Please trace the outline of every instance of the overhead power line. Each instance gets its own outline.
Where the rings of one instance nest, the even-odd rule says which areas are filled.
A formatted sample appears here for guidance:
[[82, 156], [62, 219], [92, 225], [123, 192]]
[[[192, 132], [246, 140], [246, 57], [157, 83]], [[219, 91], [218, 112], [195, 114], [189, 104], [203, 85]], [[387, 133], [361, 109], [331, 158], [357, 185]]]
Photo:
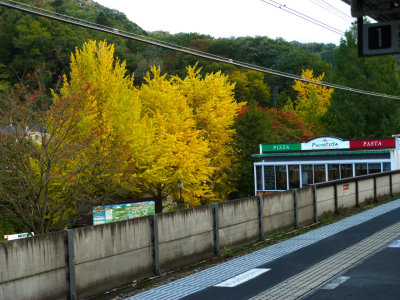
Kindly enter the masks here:
[[304, 20], [309, 22], [326, 29], [339, 35], [344, 36], [344, 32], [329, 25], [319, 21], [302, 13], [290, 8], [289, 7], [285, 5], [272, 0], [262, 0], [260, 1], [264, 3], [280, 9], [298, 17]]
[[[42, 10], [36, 10], [0, 1], [0, 5], [39, 16], [86, 28], [99, 31], [145, 43], [151, 45], [207, 59], [233, 65], [240, 67], [286, 78], [311, 83], [336, 89], [360, 94], [398, 100], [400, 100], [400, 96], [390, 95], [363, 90], [320, 81], [314, 81], [295, 75], [259, 66], [214, 55], [208, 53], [163, 42], [135, 34], [121, 31], [117, 29], [103, 26], [70, 17], [64, 17], [54, 14], [45, 12]], [[18, 3], [17, 1], [13, 1], [11, 2]]]
[[327, 1], [323, 0], [310, 0], [311, 2], [325, 10], [350, 23], [354, 21], [354, 18], [346, 14], [334, 6], [328, 3]]

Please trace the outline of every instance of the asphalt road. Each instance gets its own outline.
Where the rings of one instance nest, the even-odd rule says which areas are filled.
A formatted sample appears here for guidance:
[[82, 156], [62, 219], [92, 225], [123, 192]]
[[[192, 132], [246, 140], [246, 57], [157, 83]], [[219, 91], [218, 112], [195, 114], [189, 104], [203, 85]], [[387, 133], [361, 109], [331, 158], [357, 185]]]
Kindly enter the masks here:
[[[353, 227], [289, 254], [267, 264], [258, 266], [257, 269], [270, 269], [259, 276], [233, 287], [212, 286], [190, 295], [182, 299], [249, 299], [256, 296], [293, 276], [302, 272], [316, 264], [360, 242], [383, 229], [400, 221], [400, 208]], [[356, 266], [333, 278], [340, 283], [336, 287], [329, 289], [323, 287], [313, 291], [304, 298], [311, 299], [400, 299], [400, 248], [391, 248], [385, 247], [361, 262]], [[256, 299], [265, 299], [263, 295]], [[400, 231], [398, 235], [400, 240]]]

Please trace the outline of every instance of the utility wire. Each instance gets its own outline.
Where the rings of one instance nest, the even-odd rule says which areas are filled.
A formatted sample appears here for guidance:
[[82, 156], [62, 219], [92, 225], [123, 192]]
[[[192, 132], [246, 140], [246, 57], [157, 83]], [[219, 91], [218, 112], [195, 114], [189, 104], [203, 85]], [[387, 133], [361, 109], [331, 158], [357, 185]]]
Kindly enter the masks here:
[[[53, 11], [44, 9], [33, 5], [31, 5], [17, 1], [11, 0], [6, 0], [6, 1], [32, 8], [32, 9], [37, 10], [48, 13], [53, 15], [57, 15], [66, 19], [69, 19], [78, 21], [81, 23], [89, 24], [92, 25], [113, 31], [114, 32], [126, 33], [126, 34], [140, 37], [145, 38], [145, 39], [172, 46], [173, 47], [177, 47], [183, 49], [187, 49], [196, 52], [200, 51], [199, 50], [178, 45], [146, 36], [126, 31], [112, 27], [107, 26], [95, 23], [82, 19], [76, 18], [72, 16], [67, 15], [58, 13]], [[216, 55], [209, 53], [207, 53], [211, 56], [217, 58], [226, 59], [226, 57]]]
[[290, 8], [285, 5], [272, 0], [262, 0], [260, 1], [264, 3], [280, 9], [298, 17], [304, 20], [314, 24], [323, 28], [331, 31], [342, 36], [344, 36], [344, 32], [329, 25], [319, 21], [302, 13]]
[[345, 21], [350, 23], [354, 21], [354, 19], [340, 10], [333, 6], [327, 2], [323, 0], [309, 0], [313, 3], [323, 9], [335, 15]]
[[0, 1], [0, 5], [28, 13], [74, 25], [111, 34], [141, 42], [166, 49], [196, 56], [211, 60], [225, 63], [268, 74], [315, 84], [340, 90], [352, 92], [360, 94], [398, 100], [400, 100], [400, 96], [390, 95], [363, 90], [320, 81], [314, 81], [295, 75], [255, 65], [239, 61], [235, 61], [231, 59], [212, 55], [208, 53], [161, 42], [149, 39], [143, 36], [135, 35], [134, 34], [121, 32], [117, 29], [106, 28], [103, 26], [88, 24], [82, 21], [75, 19], [62, 17], [47, 13], [31, 9]]

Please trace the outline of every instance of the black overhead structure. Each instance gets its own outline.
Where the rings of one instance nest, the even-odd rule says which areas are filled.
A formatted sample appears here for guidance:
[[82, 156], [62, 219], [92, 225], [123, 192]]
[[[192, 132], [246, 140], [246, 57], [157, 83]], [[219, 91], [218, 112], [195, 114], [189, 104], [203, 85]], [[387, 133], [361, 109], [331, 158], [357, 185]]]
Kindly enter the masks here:
[[[357, 18], [358, 28], [358, 40], [359, 56], [365, 56], [384, 55], [400, 53], [400, 1], [390, 0], [341, 0], [351, 6], [351, 15]], [[364, 24], [363, 19], [365, 17], [369, 17], [378, 23]]]

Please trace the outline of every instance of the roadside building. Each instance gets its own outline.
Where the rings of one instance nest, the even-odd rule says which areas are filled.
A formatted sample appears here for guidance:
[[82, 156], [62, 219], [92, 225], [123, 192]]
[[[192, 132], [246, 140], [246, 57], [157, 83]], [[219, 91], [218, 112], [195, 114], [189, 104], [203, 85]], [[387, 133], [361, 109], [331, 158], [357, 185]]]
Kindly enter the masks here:
[[255, 193], [257, 195], [303, 187], [311, 184], [386, 171], [400, 169], [399, 155], [400, 143], [400, 138], [389, 138], [354, 140], [344, 140], [333, 137], [321, 137], [302, 143], [268, 144], [260, 144], [260, 153], [252, 156], [260, 160], [254, 163]]

